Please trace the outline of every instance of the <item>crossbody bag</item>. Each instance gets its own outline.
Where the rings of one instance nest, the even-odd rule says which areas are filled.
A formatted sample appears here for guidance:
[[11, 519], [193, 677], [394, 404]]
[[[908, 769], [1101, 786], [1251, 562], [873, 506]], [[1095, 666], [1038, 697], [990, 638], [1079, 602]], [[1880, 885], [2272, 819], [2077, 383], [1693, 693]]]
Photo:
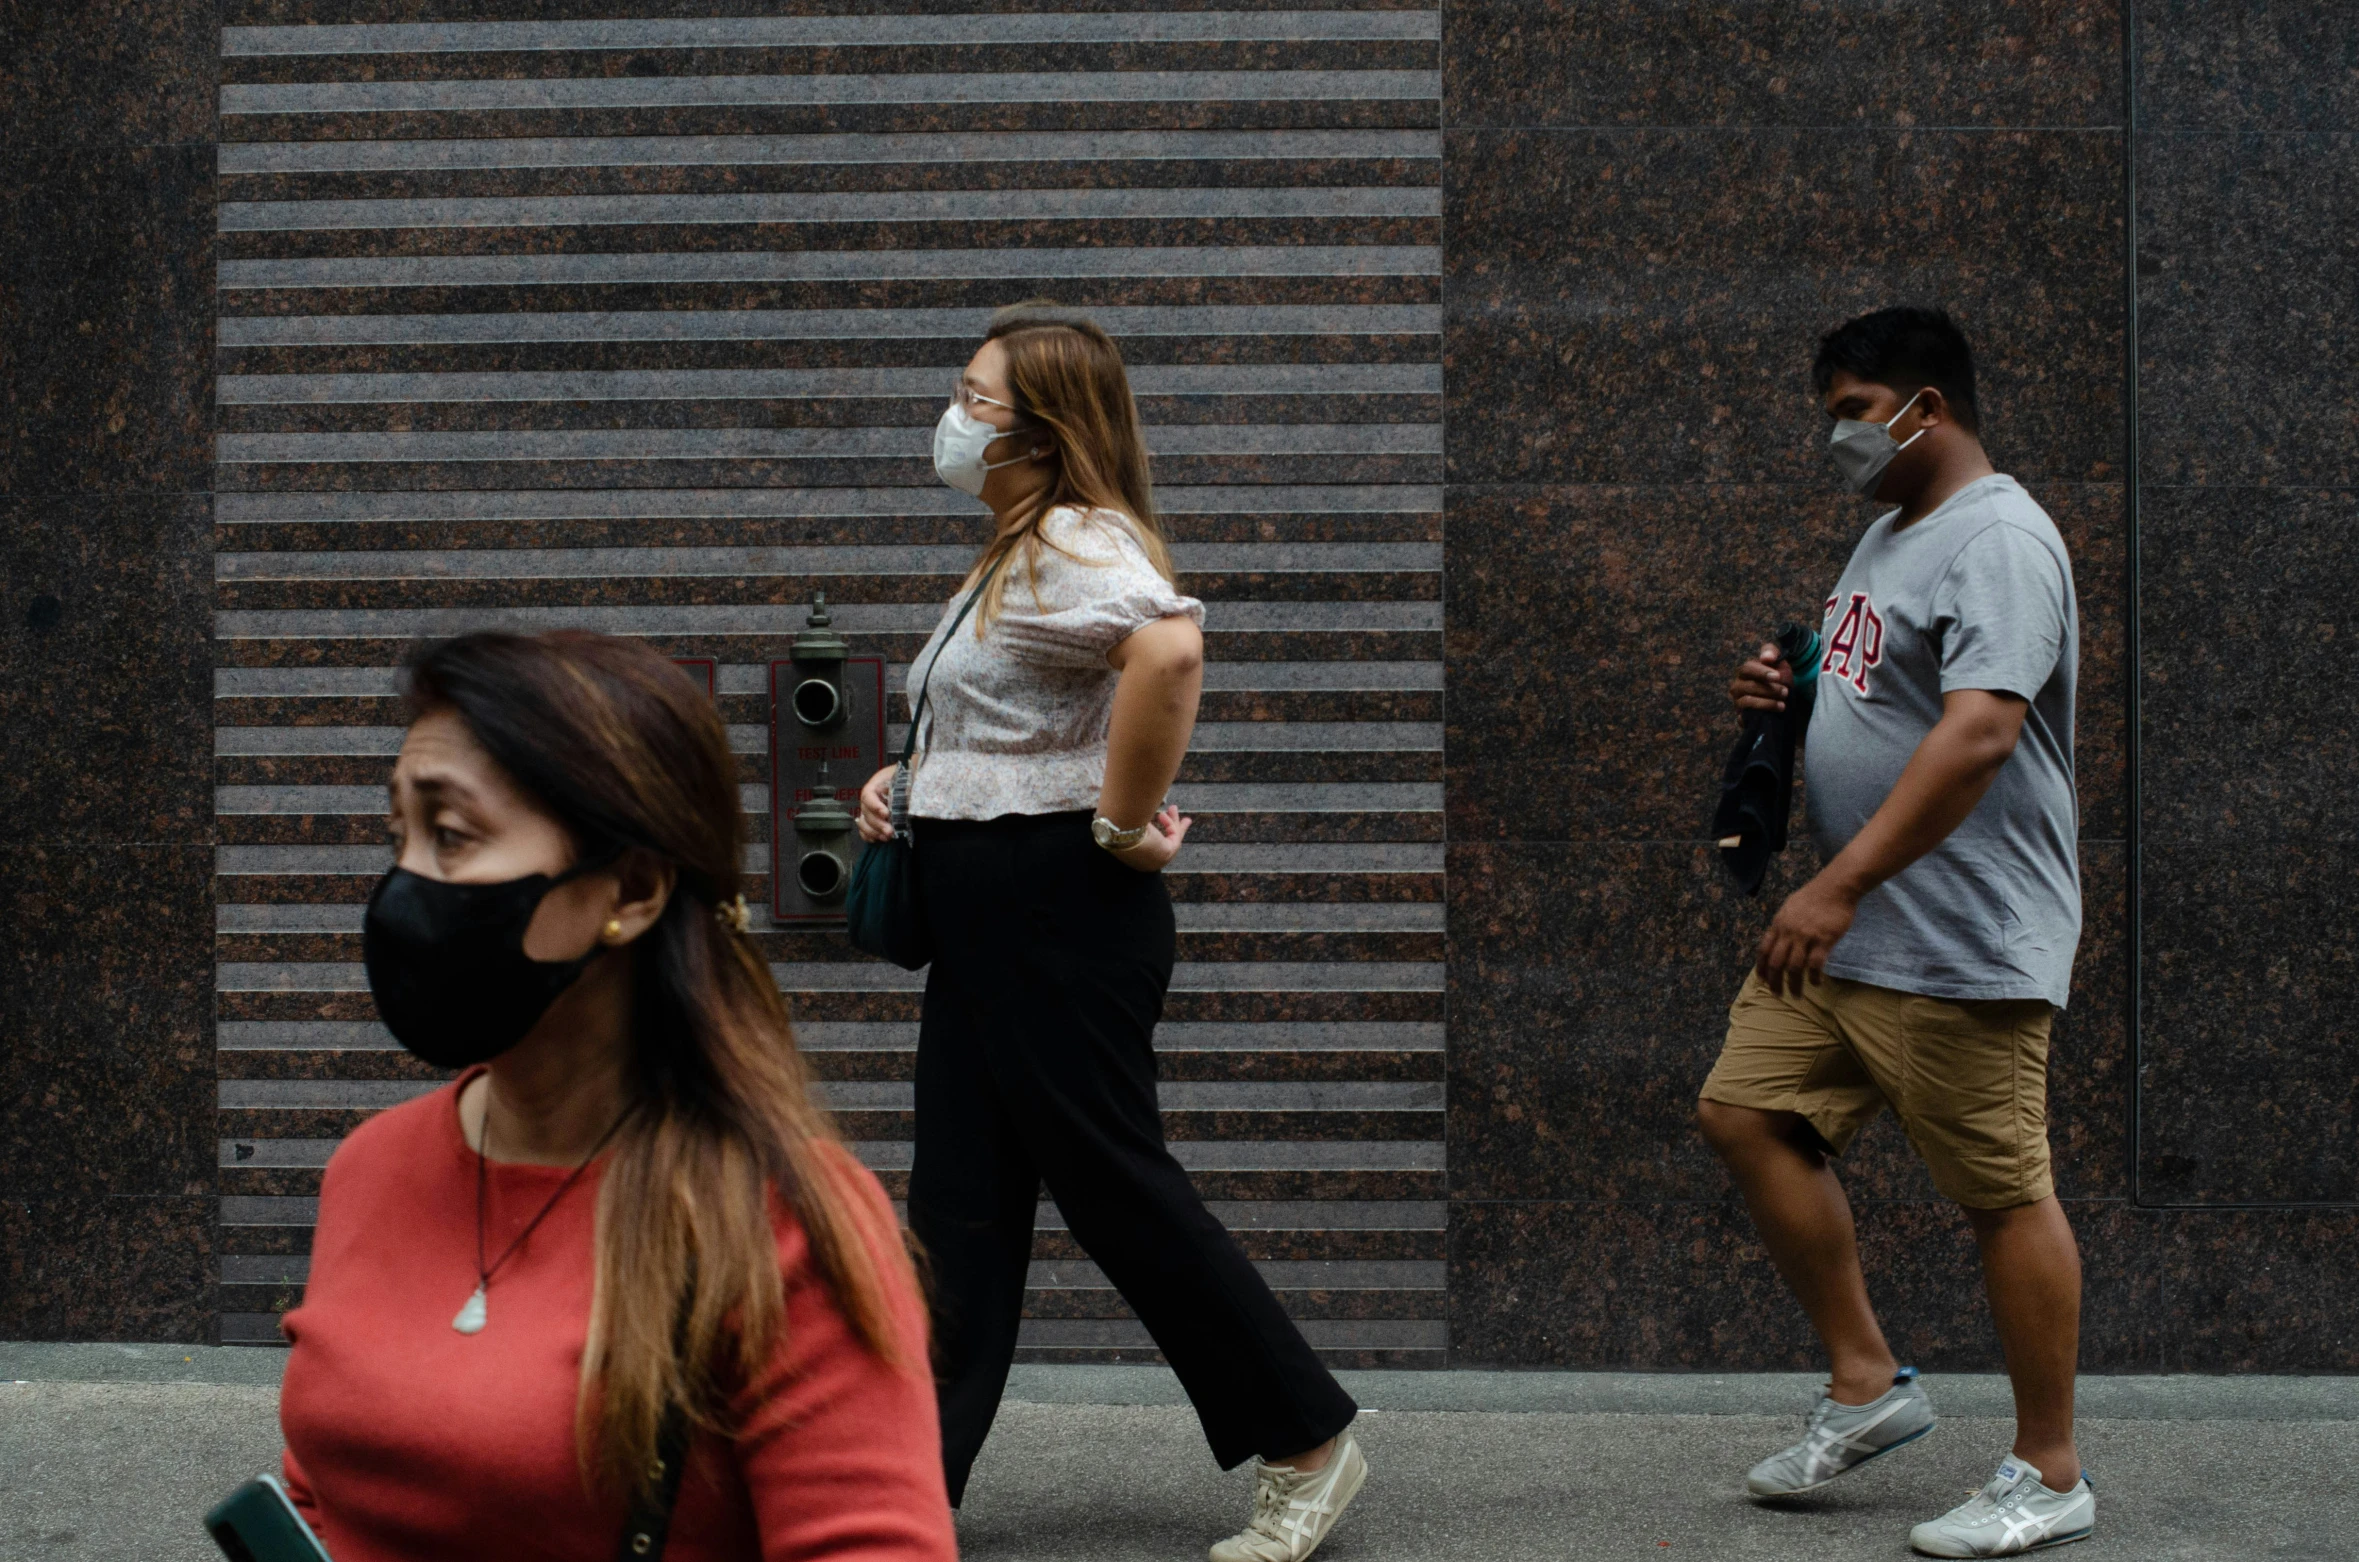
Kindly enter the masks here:
[[933, 951], [918, 888], [908, 809], [911, 766], [927, 706], [932, 672], [1007, 556], [1004, 552], [968, 595], [943, 638], [920, 687], [891, 786], [890, 803], [891, 839], [866, 844], [854, 867], [846, 897], [847, 931], [851, 946], [913, 971], [928, 965]]

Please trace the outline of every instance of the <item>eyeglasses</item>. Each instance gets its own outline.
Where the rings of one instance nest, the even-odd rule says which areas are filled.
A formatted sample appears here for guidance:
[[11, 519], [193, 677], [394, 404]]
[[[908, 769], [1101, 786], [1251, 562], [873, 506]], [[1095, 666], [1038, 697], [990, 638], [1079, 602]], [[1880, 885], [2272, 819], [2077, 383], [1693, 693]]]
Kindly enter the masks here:
[[970, 410], [978, 404], [992, 405], [1013, 412], [1017, 410], [1012, 404], [982, 394], [971, 387], [962, 378], [954, 384], [951, 400], [955, 404]]

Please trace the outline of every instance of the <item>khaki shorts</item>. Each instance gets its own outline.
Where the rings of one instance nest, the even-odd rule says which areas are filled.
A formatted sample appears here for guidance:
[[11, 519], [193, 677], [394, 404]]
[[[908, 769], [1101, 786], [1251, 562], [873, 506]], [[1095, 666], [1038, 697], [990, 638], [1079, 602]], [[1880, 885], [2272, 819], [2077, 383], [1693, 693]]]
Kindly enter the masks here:
[[1805, 986], [1801, 998], [1775, 993], [1750, 973], [1732, 1007], [1725, 1046], [1700, 1092], [1704, 1099], [1728, 1105], [1799, 1114], [1838, 1155], [1884, 1105], [1891, 1105], [1943, 1195], [1971, 1208], [1999, 1209], [2039, 1201], [2053, 1192], [2046, 1118], [2046, 1071], [2052, 1010], [2044, 1000], [1944, 1000], [1836, 978]]

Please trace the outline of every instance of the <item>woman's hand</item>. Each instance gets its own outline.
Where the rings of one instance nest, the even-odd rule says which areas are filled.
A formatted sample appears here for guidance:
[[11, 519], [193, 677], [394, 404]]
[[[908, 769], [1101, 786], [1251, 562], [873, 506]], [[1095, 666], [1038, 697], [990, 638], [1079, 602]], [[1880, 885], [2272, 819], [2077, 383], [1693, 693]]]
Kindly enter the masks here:
[[1111, 854], [1126, 865], [1142, 873], [1160, 872], [1175, 856], [1194, 821], [1179, 812], [1176, 807], [1166, 804], [1150, 822], [1144, 835], [1134, 846]]
[[894, 832], [891, 824], [889, 791], [898, 765], [885, 767], [874, 774], [861, 789], [856, 825], [859, 834], [864, 842], [878, 843], [892, 839]]

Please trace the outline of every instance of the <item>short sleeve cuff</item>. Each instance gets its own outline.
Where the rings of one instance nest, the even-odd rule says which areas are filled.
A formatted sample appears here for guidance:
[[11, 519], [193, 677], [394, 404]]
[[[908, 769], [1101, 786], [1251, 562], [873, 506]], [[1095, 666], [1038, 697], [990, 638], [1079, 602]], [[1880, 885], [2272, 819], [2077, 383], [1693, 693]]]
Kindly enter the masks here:
[[1963, 666], [1944, 669], [1939, 680], [1942, 694], [1970, 690], [2015, 696], [2028, 702], [2036, 700], [2053, 672], [2054, 660], [2052, 656], [2047, 668], [2036, 670], [2030, 667]]
[[1141, 629], [1166, 618], [1185, 617], [1201, 628], [1205, 617], [1204, 606], [1200, 600], [1166, 589], [1128, 593], [1096, 605], [1102, 613], [1106, 638], [1104, 649], [1109, 650]]

